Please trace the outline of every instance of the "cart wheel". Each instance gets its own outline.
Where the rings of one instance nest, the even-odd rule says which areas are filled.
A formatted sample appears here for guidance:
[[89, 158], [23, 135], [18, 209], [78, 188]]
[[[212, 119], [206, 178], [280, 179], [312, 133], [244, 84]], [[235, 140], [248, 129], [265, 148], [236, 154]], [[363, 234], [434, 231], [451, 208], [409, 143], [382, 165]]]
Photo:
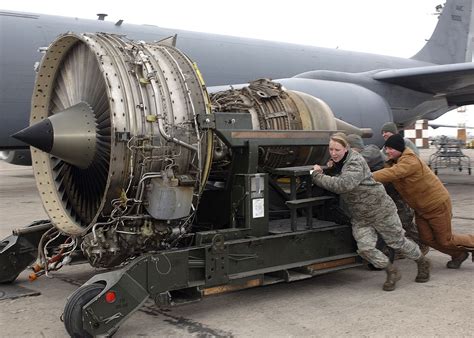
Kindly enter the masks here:
[[98, 283], [83, 286], [76, 290], [69, 298], [64, 308], [63, 317], [65, 328], [69, 335], [74, 338], [88, 338], [93, 336], [88, 333], [83, 329], [82, 307], [95, 297], [103, 290], [105, 286]]
[[10, 276], [10, 278], [0, 281], [0, 285], [5, 284], [10, 284], [14, 282], [17, 278], [19, 275], [19, 273], [13, 276]]

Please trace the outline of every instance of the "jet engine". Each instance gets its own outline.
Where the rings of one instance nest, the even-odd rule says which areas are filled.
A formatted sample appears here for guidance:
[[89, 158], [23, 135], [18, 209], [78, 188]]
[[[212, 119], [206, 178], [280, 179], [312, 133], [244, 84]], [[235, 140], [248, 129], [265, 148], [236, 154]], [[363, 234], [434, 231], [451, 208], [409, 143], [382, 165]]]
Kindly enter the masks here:
[[[39, 67], [32, 100], [30, 126], [16, 134], [17, 138], [31, 145], [33, 166], [38, 189], [44, 206], [56, 229], [80, 247], [92, 266], [111, 267], [121, 264], [128, 258], [147, 252], [179, 246], [192, 230], [193, 221], [209, 176], [214, 171], [224, 172], [232, 160], [232, 151], [209, 129], [200, 127], [199, 117], [216, 112], [237, 112], [251, 114], [253, 130], [314, 130], [354, 132], [360, 134], [367, 132], [336, 119], [327, 105], [319, 99], [299, 92], [286, 90], [279, 84], [263, 79], [252, 82], [247, 87], [214, 93], [210, 99], [197, 66], [179, 50], [164, 43], [135, 42], [112, 34], [80, 34], [68, 33], [57, 38], [48, 49]], [[261, 166], [269, 168], [310, 164], [324, 161], [327, 155], [326, 147], [296, 147], [283, 146], [258, 149]]]

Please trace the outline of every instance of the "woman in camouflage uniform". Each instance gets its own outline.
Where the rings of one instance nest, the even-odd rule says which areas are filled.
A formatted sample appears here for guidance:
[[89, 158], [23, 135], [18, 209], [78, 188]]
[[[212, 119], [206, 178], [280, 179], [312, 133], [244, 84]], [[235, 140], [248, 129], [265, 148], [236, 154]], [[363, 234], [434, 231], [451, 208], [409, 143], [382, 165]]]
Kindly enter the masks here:
[[[407, 237], [415, 242], [419, 247], [423, 255], [429, 254], [429, 246], [422, 243], [419, 237], [418, 228], [414, 221], [415, 213], [402, 198], [392, 183], [385, 183], [384, 186], [387, 193], [393, 200], [397, 208], [397, 212]], [[385, 159], [383, 154], [377, 146], [373, 144], [365, 145], [361, 137], [355, 134], [348, 134], [346, 137], [351, 149], [361, 154], [366, 161], [371, 171], [373, 172], [384, 168]], [[384, 138], [390, 132], [384, 132]]]
[[430, 262], [422, 255], [418, 246], [412, 241], [405, 237], [395, 204], [385, 191], [383, 185], [375, 181], [369, 168], [363, 157], [356, 152], [350, 150], [347, 140], [343, 134], [337, 134], [330, 137], [329, 150], [331, 158], [329, 165], [332, 176], [325, 174], [319, 165], [314, 165], [314, 170], [312, 174], [313, 182], [323, 188], [338, 194], [347, 207], [350, 214], [353, 234], [358, 246], [358, 254], [378, 268], [385, 269], [388, 277], [383, 285], [383, 290], [390, 291], [394, 290], [396, 282], [401, 278], [400, 272], [390, 262], [387, 256], [376, 248], [377, 232], [384, 239], [388, 246], [398, 250], [408, 258], [416, 261], [418, 266], [418, 272], [415, 282], [428, 282], [430, 275]]

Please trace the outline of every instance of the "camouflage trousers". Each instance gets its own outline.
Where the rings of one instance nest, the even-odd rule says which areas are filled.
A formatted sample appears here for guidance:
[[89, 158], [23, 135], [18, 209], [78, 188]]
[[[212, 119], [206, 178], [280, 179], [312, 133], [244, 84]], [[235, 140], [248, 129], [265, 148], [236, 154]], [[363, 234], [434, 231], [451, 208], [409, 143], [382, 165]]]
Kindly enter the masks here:
[[388, 246], [398, 251], [409, 259], [416, 260], [423, 256], [417, 244], [406, 237], [399, 218], [397, 214], [393, 213], [388, 215], [383, 219], [370, 225], [363, 223], [358, 223], [356, 220], [352, 219], [352, 233], [357, 243], [359, 255], [377, 268], [385, 268], [390, 262], [388, 257], [382, 252], [376, 248], [377, 239], [379, 234]]
[[390, 183], [385, 185], [386, 193], [391, 197], [395, 204], [397, 208], [397, 212], [401, 222], [402, 226], [406, 233], [406, 236], [412, 240], [419, 245], [422, 245], [419, 237], [418, 228], [414, 220], [414, 210], [410, 208], [407, 204], [402, 198], [398, 192], [394, 187], [393, 184]]

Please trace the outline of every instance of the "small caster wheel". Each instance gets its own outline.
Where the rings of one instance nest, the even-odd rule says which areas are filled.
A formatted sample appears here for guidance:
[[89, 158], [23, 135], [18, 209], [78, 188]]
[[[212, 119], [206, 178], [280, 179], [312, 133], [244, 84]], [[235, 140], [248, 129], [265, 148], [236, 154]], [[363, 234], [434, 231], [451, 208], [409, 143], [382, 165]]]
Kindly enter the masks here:
[[76, 290], [69, 298], [65, 306], [63, 314], [63, 319], [66, 330], [71, 337], [78, 338], [88, 338], [93, 336], [84, 330], [83, 325], [82, 310], [83, 306], [99, 294], [101, 293], [105, 286], [98, 283], [83, 286]]

